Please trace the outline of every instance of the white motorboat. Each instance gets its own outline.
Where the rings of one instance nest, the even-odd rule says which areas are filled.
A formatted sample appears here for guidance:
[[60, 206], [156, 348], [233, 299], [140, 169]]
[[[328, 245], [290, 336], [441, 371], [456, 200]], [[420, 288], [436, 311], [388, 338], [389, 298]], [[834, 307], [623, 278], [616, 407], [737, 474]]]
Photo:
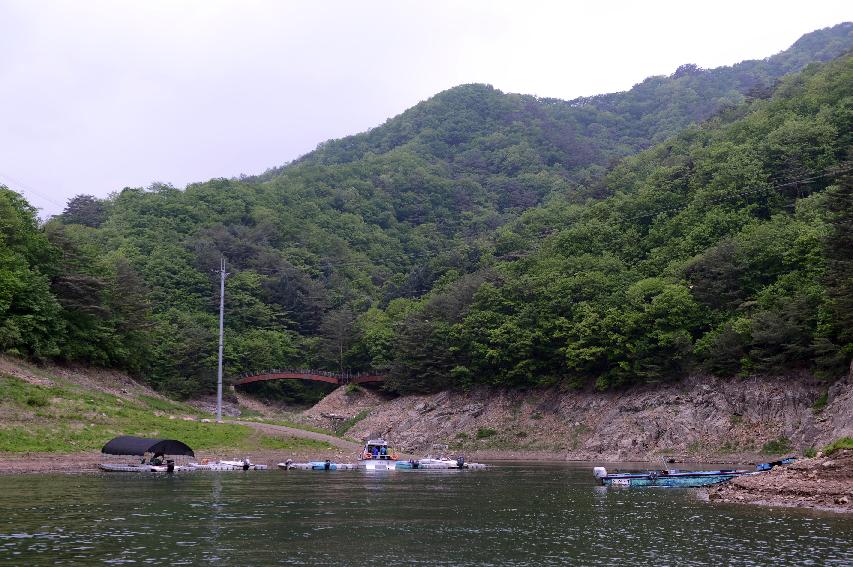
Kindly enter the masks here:
[[385, 440], [381, 439], [374, 439], [367, 441], [359, 458], [360, 466], [369, 471], [378, 471], [395, 470], [398, 456]]

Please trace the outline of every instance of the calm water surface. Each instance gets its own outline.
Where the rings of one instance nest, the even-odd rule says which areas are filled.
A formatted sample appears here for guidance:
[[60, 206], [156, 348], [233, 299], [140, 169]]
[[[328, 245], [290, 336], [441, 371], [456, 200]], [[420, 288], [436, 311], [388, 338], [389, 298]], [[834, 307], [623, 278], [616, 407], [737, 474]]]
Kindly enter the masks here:
[[409, 564], [442, 565], [780, 565], [853, 565], [853, 519], [838, 515], [705, 504], [697, 500], [693, 491], [680, 489], [604, 489], [594, 485], [589, 465], [505, 464], [486, 471], [401, 471], [384, 473], [285, 471], [198, 473], [168, 475], [48, 475], [0, 476], [0, 565], [122, 564], [231, 565], [308, 564], [316, 565]]

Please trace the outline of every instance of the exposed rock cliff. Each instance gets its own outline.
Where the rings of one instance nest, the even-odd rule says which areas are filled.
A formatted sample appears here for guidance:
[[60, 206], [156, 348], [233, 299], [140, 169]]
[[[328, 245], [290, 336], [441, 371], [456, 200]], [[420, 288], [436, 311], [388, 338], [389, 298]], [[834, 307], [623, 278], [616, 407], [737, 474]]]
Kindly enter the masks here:
[[[571, 459], [624, 460], [653, 460], [667, 455], [680, 460], [730, 460], [803, 451], [811, 447], [819, 447], [842, 435], [850, 435], [853, 418], [853, 387], [849, 378], [830, 386], [799, 377], [760, 377], [726, 380], [705, 376], [695, 376], [676, 384], [639, 388], [621, 392], [533, 391], [529, 392], [478, 390], [386, 399], [368, 390], [348, 393], [341, 387], [306, 413], [321, 422], [329, 413], [351, 417], [367, 414], [348, 431], [348, 435], [357, 438], [384, 436], [405, 451], [415, 453], [440, 451], [445, 444], [451, 452], [461, 450], [486, 456], [492, 451], [507, 455], [506, 451], [555, 454]], [[822, 409], [814, 404], [828, 392], [828, 404]]]

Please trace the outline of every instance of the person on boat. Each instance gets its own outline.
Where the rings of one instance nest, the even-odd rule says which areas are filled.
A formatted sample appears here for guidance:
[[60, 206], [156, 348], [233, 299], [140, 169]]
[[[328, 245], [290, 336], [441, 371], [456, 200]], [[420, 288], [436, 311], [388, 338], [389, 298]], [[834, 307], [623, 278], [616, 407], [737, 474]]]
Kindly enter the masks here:
[[384, 445], [380, 450], [380, 454], [381, 458], [385, 458], [387, 455], [387, 449]]
[[376, 446], [375, 445], [372, 449], [372, 455], [374, 459], [378, 458], [379, 454], [379, 448]]
[[159, 466], [163, 464], [163, 460], [164, 454], [162, 453], [157, 453], [150, 459], [150, 464], [155, 466]]

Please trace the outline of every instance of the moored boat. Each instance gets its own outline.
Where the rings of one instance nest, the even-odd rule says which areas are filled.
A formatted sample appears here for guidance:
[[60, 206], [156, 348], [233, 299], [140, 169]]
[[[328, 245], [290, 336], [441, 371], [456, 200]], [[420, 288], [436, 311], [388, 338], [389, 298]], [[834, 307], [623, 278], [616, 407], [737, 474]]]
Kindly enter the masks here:
[[[190, 467], [177, 465], [173, 459], [165, 459], [166, 455], [177, 455], [194, 456], [193, 450], [187, 445], [181, 441], [166, 439], [150, 439], [131, 436], [119, 436], [106, 443], [102, 449], [102, 453], [109, 455], [142, 456], [142, 461], [138, 463], [100, 463], [99, 469], [106, 472], [174, 472], [192, 469]], [[151, 456], [146, 463], [146, 455]]]
[[371, 439], [366, 442], [361, 452], [357, 463], [337, 463], [330, 460], [295, 463], [290, 460], [277, 464], [278, 468], [285, 470], [325, 470], [329, 471], [362, 469], [369, 471], [381, 471], [427, 469], [449, 470], [454, 469], [483, 469], [487, 466], [479, 463], [466, 463], [463, 456], [455, 459], [426, 457], [421, 459], [400, 460], [397, 454], [384, 439]]
[[785, 465], [794, 462], [795, 458], [788, 458], [777, 461], [756, 465], [755, 470], [739, 469], [730, 469], [702, 471], [683, 471], [675, 469], [638, 472], [626, 472], [608, 473], [604, 467], [594, 467], [593, 473], [602, 485], [617, 487], [684, 487], [691, 488], [709, 486], [725, 482], [737, 477], [759, 474], [776, 466]]
[[220, 460], [211, 462], [191, 463], [188, 465], [194, 470], [225, 471], [248, 470], [267, 470], [267, 465], [252, 463], [248, 458], [240, 460]]
[[361, 467], [369, 471], [380, 470], [395, 470], [398, 456], [385, 440], [381, 439], [374, 439], [367, 441], [359, 458]]
[[118, 472], [161, 473], [188, 470], [188, 467], [180, 466], [175, 466], [170, 470], [168, 465], [131, 464], [105, 463], [98, 464], [99, 469], [105, 472]]
[[697, 487], [708, 486], [728, 481], [735, 477], [754, 473], [753, 471], [745, 470], [690, 471], [666, 470], [631, 473], [618, 473], [608, 474], [604, 467], [595, 467], [594, 473], [603, 486], [645, 487], [649, 486], [668, 487]]
[[316, 461], [297, 463], [288, 460], [277, 465], [279, 469], [288, 470], [319, 470], [335, 471], [342, 470], [354, 470], [360, 468], [355, 463], [341, 463], [331, 462], [330, 460], [322, 461]]
[[357, 464], [349, 463], [339, 463], [328, 461], [317, 461], [309, 462], [312, 470], [354, 470], [358, 468]]
[[486, 465], [478, 463], [469, 463], [464, 460], [464, 456], [456, 459], [441, 458], [437, 459], [435, 458], [427, 457], [420, 459], [413, 459], [405, 461], [396, 461], [395, 468], [400, 469], [416, 469], [439, 470], [474, 469], [481, 469], [486, 468]]

